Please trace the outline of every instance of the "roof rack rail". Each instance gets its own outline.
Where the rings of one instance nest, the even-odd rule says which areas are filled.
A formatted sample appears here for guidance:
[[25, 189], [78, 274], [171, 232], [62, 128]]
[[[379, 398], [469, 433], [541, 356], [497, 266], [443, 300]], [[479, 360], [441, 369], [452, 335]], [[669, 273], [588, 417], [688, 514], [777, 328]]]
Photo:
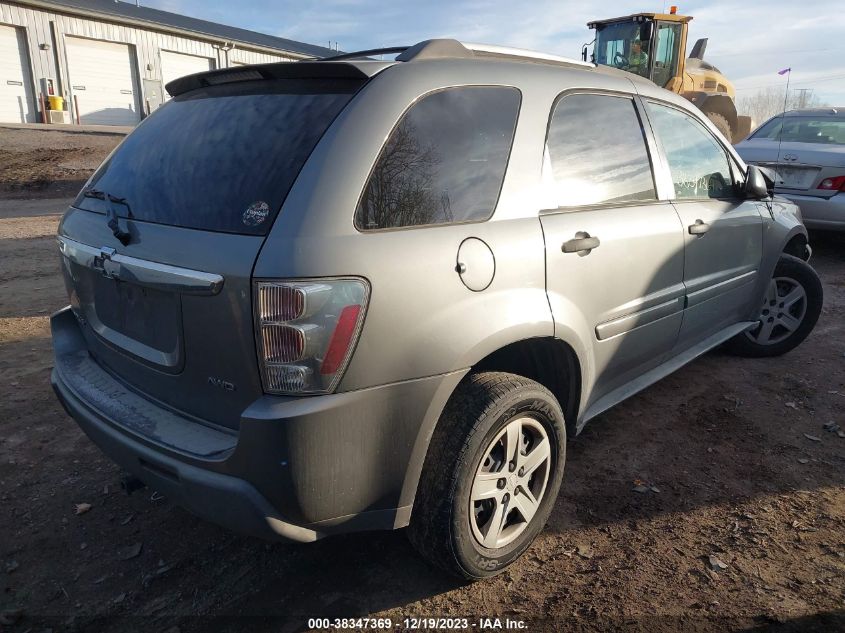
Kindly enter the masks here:
[[398, 54], [395, 61], [406, 62], [417, 60], [439, 58], [466, 58], [478, 56], [493, 57], [571, 65], [593, 68], [594, 64], [575, 59], [524, 49], [476, 43], [461, 42], [456, 39], [429, 39], [410, 46], [402, 46], [379, 48], [345, 53], [320, 59], [319, 61], [336, 61], [368, 57], [386, 54]]
[[407, 50], [410, 46], [398, 46], [396, 47], [387, 47], [350, 52], [332, 56], [320, 58], [318, 61], [336, 61], [368, 57], [376, 55], [392, 54], [401, 53]]
[[595, 65], [591, 63], [576, 59], [525, 49], [476, 43], [461, 42], [462, 45], [473, 52], [491, 56], [543, 61], [567, 64], [572, 64], [584, 67], [594, 67]]

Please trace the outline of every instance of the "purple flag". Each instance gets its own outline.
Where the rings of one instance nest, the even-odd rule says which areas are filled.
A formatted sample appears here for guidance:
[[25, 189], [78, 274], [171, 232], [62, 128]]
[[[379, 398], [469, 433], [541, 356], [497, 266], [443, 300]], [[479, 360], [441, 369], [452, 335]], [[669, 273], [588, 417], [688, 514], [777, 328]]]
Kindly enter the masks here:
[[783, 75], [789, 72], [791, 72], [791, 68], [787, 68], [779, 71], [778, 72], [779, 75]]

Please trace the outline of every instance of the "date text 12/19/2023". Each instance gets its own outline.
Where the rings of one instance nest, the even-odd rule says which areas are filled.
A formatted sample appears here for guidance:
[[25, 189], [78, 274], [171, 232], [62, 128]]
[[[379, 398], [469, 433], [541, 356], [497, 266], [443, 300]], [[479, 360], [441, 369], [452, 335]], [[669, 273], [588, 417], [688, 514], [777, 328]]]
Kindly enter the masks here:
[[378, 618], [360, 617], [358, 618], [308, 618], [308, 629], [325, 630], [401, 630], [409, 631], [418, 630], [474, 630], [485, 631], [508, 630], [527, 630], [527, 624], [524, 620], [507, 618], [493, 617], [466, 618], [462, 617], [406, 617], [396, 622], [390, 618]]

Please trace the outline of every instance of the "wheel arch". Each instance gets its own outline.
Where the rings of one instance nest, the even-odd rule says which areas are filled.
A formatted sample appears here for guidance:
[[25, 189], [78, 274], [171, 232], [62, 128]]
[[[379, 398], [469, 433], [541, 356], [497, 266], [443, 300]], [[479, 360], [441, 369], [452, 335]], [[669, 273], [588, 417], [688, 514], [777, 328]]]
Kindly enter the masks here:
[[492, 352], [473, 366], [472, 371], [499, 371], [520, 375], [535, 381], [547, 388], [557, 399], [564, 413], [568, 433], [574, 436], [581, 395], [582, 378], [581, 363], [575, 350], [567, 343], [555, 337], [538, 337], [514, 342]]
[[791, 255], [806, 261], [810, 260], [811, 251], [809, 247], [808, 237], [806, 233], [798, 231], [794, 231], [784, 245], [781, 252]]
[[[808, 235], [807, 230], [794, 213], [790, 213], [787, 205], [776, 199], [772, 203], [774, 212], [773, 216], [774, 222], [765, 224], [764, 235], [763, 254], [758, 277], [753, 296], [762, 297], [774, 271], [780, 257], [784, 253], [794, 255], [790, 250], [803, 247], [808, 249]], [[748, 312], [747, 318], [752, 319], [757, 315], [753, 309]], [[795, 255], [806, 261], [810, 257]]]
[[[502, 345], [480, 358], [469, 367], [450, 374], [445, 379], [428, 409], [418, 434], [403, 484], [400, 500], [402, 506], [413, 506], [422, 472], [428, 456], [432, 438], [446, 405], [467, 375], [477, 371], [499, 371], [517, 374], [536, 381], [548, 389], [558, 400], [564, 413], [567, 433], [571, 437], [575, 436], [582, 391], [582, 362], [572, 345], [561, 339], [551, 336], [537, 336], [516, 340]], [[404, 527], [411, 517], [408, 512], [395, 527]]]

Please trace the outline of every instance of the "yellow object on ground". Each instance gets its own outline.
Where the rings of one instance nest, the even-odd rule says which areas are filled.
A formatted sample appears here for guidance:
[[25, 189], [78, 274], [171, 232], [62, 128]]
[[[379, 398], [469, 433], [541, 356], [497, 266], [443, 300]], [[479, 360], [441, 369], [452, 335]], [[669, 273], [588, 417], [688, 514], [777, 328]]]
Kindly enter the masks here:
[[64, 98], [60, 96], [48, 95], [49, 106], [51, 110], [57, 110], [59, 111], [64, 110]]

